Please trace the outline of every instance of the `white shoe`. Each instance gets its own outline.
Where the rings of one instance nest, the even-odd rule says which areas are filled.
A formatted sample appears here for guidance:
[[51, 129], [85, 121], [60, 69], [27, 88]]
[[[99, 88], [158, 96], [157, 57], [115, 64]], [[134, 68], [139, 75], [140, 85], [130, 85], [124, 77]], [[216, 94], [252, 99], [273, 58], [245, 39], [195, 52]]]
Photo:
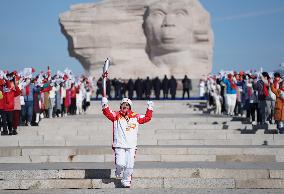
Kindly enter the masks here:
[[254, 121], [253, 120], [252, 125], [256, 126], [254, 125], [257, 125], [257, 123], [258, 122]]
[[126, 181], [128, 182], [124, 182], [122, 179], [121, 183], [124, 188], [130, 188], [131, 185], [130, 182]]

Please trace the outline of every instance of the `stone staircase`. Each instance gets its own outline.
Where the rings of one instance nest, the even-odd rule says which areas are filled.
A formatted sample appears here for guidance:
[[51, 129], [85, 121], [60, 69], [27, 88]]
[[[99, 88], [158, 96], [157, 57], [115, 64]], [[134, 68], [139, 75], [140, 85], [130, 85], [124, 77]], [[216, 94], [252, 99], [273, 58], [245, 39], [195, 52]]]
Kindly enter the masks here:
[[[202, 114], [205, 109], [201, 101], [157, 101], [153, 119], [149, 124], [141, 125], [139, 131], [139, 140], [133, 184], [133, 188], [202, 188], [209, 189], [214, 188], [218, 189], [255, 188], [284, 188], [284, 136], [277, 133], [275, 125], [253, 127], [246, 123], [244, 119]], [[41, 122], [39, 127], [20, 127], [18, 136], [0, 136], [0, 189], [66, 189], [77, 188], [81, 189], [100, 188], [112, 188], [119, 187], [119, 180], [114, 179], [113, 152], [111, 148], [112, 134], [112, 124], [101, 113], [99, 102], [94, 102], [87, 115], [82, 115], [51, 119], [45, 119]], [[146, 101], [135, 101], [133, 109], [139, 113], [145, 113]], [[109, 106], [114, 109], [118, 107], [119, 102], [111, 101]]]

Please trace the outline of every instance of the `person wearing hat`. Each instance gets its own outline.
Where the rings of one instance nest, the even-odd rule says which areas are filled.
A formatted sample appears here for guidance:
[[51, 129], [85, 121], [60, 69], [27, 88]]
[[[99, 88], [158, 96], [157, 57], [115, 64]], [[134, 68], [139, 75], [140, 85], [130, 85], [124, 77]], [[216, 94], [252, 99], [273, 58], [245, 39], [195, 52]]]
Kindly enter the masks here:
[[115, 174], [117, 178], [122, 178], [121, 182], [123, 187], [129, 188], [131, 185], [132, 176], [133, 172], [135, 158], [135, 154], [137, 149], [137, 140], [138, 128], [139, 124], [143, 124], [148, 122], [152, 119], [153, 105], [153, 101], [147, 101], [148, 107], [145, 115], [141, 115], [136, 113], [132, 111], [132, 101], [127, 98], [122, 99], [120, 106], [120, 111], [111, 111], [108, 105], [108, 101], [106, 97], [103, 97], [101, 102], [103, 114], [111, 121], [113, 122], [113, 142], [112, 146], [114, 150], [115, 154], [115, 160], [116, 170]]

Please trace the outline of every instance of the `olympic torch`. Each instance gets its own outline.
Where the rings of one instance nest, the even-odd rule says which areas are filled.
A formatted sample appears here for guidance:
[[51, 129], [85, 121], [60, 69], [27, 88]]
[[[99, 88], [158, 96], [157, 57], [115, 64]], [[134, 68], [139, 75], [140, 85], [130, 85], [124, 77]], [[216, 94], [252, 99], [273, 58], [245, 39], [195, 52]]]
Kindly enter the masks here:
[[106, 97], [107, 96], [106, 91], [106, 84], [108, 77], [108, 70], [110, 63], [110, 59], [109, 61], [108, 57], [104, 64], [103, 69], [103, 76], [102, 74], [103, 82], [102, 84], [103, 88], [103, 97]]

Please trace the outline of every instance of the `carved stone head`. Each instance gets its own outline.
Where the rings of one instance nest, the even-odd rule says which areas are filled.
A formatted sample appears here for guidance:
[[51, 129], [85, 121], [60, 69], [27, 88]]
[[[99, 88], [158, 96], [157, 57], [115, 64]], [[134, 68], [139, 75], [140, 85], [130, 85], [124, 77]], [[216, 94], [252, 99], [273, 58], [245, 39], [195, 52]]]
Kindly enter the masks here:
[[178, 52], [190, 49], [190, 45], [193, 41], [193, 25], [192, 10], [193, 6], [191, 2], [187, 1], [171, 1], [167, 0], [165, 1], [159, 1], [147, 7], [146, 11], [144, 15], [144, 20], [143, 27], [145, 35], [147, 39], [147, 46], [146, 50], [150, 57], [154, 55], [161, 55], [173, 52]]
[[158, 67], [168, 68], [170, 73], [171, 74], [180, 76], [185, 73], [193, 77], [201, 77], [201, 75], [211, 72], [212, 66], [213, 38], [213, 33], [211, 29], [210, 18], [208, 13], [197, 0], [158, 0], [146, 7], [143, 19], [143, 29], [146, 40], [146, 46], [145, 50], [150, 60]]

